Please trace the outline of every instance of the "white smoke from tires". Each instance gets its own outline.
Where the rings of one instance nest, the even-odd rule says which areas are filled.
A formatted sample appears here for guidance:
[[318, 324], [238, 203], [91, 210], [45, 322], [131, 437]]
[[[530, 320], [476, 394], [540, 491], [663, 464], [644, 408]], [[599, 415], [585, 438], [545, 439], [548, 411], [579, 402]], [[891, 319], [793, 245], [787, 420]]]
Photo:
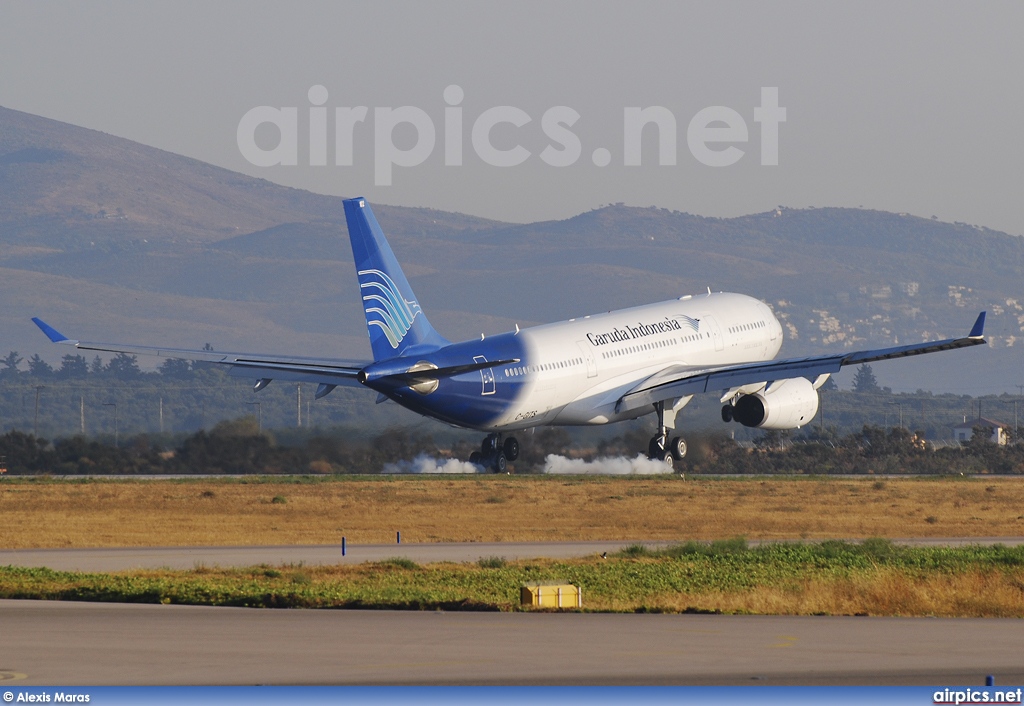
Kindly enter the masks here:
[[559, 455], [551, 454], [546, 457], [542, 472], [546, 474], [581, 475], [647, 475], [668, 474], [674, 472], [671, 465], [659, 460], [652, 460], [641, 454], [634, 458], [620, 457], [603, 457], [590, 461], [579, 459], [570, 459]]
[[477, 474], [484, 470], [479, 465], [455, 459], [437, 459], [421, 453], [411, 461], [401, 461], [385, 464], [381, 472], [385, 474]]

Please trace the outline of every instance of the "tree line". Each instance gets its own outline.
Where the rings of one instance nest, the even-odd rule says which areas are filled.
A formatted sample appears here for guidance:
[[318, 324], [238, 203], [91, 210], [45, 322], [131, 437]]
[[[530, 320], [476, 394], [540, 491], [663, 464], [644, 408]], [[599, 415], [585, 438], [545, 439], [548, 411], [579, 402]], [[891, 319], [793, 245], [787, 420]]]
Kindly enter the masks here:
[[[285, 474], [380, 473], [386, 465], [424, 455], [437, 459], [467, 459], [476, 446], [471, 436], [440, 445], [432, 435], [401, 428], [388, 429], [373, 437], [361, 438], [345, 429], [314, 430], [280, 441], [273, 433], [259, 429], [256, 418], [246, 417], [217, 423], [214, 427], [172, 440], [139, 433], [120, 445], [76, 435], [51, 442], [28, 433], [12, 431], [0, 436], [0, 463], [9, 475], [34, 474]], [[844, 436], [791, 435], [775, 432], [762, 434], [752, 446], [720, 434], [696, 437], [691, 441], [689, 454], [672, 471], [692, 474], [1024, 474], [1024, 444], [996, 445], [982, 428], [963, 446], [934, 448], [906, 428], [865, 426], [861, 431]], [[647, 439], [648, 430], [636, 428], [595, 445], [582, 446], [563, 428], [544, 428], [523, 436], [520, 457], [513, 467], [516, 473], [540, 473], [549, 453], [590, 460], [610, 456], [635, 456]]]
[[[146, 376], [158, 375], [165, 378], [178, 379], [187, 378], [195, 370], [203, 366], [202, 362], [169, 359], [164, 362], [155, 373], [144, 373], [139, 366], [137, 356], [124, 353], [117, 353], [105, 363], [98, 354], [91, 362], [85, 357], [79, 354], [70, 354], [64, 355], [59, 366], [55, 368], [37, 354], [33, 354], [27, 361], [16, 351], [10, 351], [7, 356], [0, 360], [0, 380], [8, 380], [26, 375], [40, 381], [51, 380], [81, 380], [89, 378], [103, 378], [130, 381], [138, 380]], [[22, 361], [26, 363], [27, 370], [21, 370]], [[207, 343], [204, 349], [212, 351], [212, 347]]]
[[[120, 435], [196, 432], [249, 413], [262, 419], [263, 427], [280, 430], [301, 427], [346, 427], [368, 437], [388, 427], [414, 426], [441, 437], [452, 434], [447, 427], [418, 416], [394, 404], [375, 404], [375, 396], [366, 390], [340, 387], [321, 400], [313, 400], [314, 386], [276, 381], [259, 393], [253, 393], [251, 379], [230, 377], [222, 367], [200, 363], [196, 367], [185, 361], [166, 361], [157, 372], [131, 372], [138, 366], [129, 356], [120, 363], [88, 366], [102, 371], [75, 378], [59, 378], [61, 365], [49, 376], [38, 377], [24, 370], [0, 376], [0, 432], [18, 430], [53, 439], [80, 434], [91, 436], [114, 436], [115, 416]], [[982, 416], [1000, 421], [1015, 430], [1018, 413], [1024, 415], [1024, 400], [1007, 394], [980, 397], [924, 392], [898, 394], [877, 385], [842, 391], [829, 384], [822, 388], [820, 412], [804, 429], [833, 430], [840, 435], [855, 433], [865, 425], [885, 427], [900, 425], [921, 432], [930, 441], [952, 442], [954, 426]], [[679, 415], [680, 432], [687, 437], [698, 431], [726, 431], [741, 441], [754, 441], [762, 431], [722, 423], [716, 395], [695, 396]], [[620, 424], [604, 428], [570, 429], [572, 438], [595, 443], [621, 433]]]
[[340, 430], [329, 433], [312, 433], [290, 443], [279, 443], [273, 433], [259, 429], [255, 416], [217, 422], [211, 429], [176, 438], [145, 434], [132, 435], [116, 445], [109, 438], [99, 439], [77, 435], [52, 441], [22, 431], [10, 431], [0, 437], [0, 457], [8, 475], [37, 474], [73, 475], [78, 474], [235, 474], [362, 473], [379, 472], [384, 463], [424, 452], [440, 453], [431, 438], [401, 430], [389, 430], [378, 438], [360, 440]]
[[902, 427], [885, 428], [867, 425], [857, 432], [840, 437], [830, 430], [821, 435], [815, 429], [802, 434], [776, 432], [763, 433], [750, 448], [722, 436], [712, 436], [699, 439], [684, 462], [685, 469], [694, 473], [730, 474], [921, 474], [944, 475], [1006, 474], [1024, 475], [1024, 444], [1015, 444], [1011, 433], [1009, 444], [999, 445], [991, 440], [992, 429], [984, 426], [975, 427], [971, 439], [961, 444], [936, 447], [928, 443], [921, 434]]
[[420, 418], [394, 405], [375, 405], [374, 396], [363, 390], [340, 387], [323, 399], [314, 400], [315, 385], [275, 382], [266, 389], [254, 394], [251, 379], [231, 377], [223, 366], [200, 361], [166, 360], [155, 371], [141, 371], [136, 356], [120, 353], [105, 362], [97, 356], [90, 363], [82, 355], [65, 355], [60, 365], [53, 367], [35, 355], [26, 360], [14, 350], [0, 361], [0, 432], [18, 430], [53, 439], [81, 435], [89, 437], [140, 434], [179, 434], [211, 429], [217, 422], [251, 414], [267, 428], [348, 426], [361, 429], [363, 434], [388, 427], [416, 424]]

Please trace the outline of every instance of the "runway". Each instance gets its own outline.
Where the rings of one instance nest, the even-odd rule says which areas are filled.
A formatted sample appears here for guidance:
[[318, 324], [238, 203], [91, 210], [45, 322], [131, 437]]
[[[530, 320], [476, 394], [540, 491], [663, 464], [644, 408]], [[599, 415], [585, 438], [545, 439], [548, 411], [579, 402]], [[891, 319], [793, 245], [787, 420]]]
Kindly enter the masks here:
[[[790, 684], [981, 685], [990, 673], [1002, 684], [1024, 683], [1024, 621], [1013, 619], [962, 619], [682, 615], [493, 613], [286, 610], [0, 600], [0, 681], [28, 685], [471, 684]], [[583, 556], [615, 551], [632, 542], [569, 542], [522, 544], [399, 544], [351, 546], [343, 559], [338, 546], [276, 547], [203, 547], [1, 551], [0, 565], [43, 566], [67, 570], [106, 571], [145, 567], [243, 566], [257, 564], [366, 562], [402, 555], [418, 562], [471, 561], [492, 556], [510, 558]], [[917, 544], [1022, 543], [1022, 538], [915, 540]]]
[[1, 600], [0, 679], [14, 677], [18, 685], [94, 685], [411, 684], [983, 684], [986, 674], [995, 674], [1000, 685], [1024, 682], [1020, 648], [1024, 641], [1024, 622], [1010, 619], [970, 620], [680, 615], [557, 614], [281, 610]]
[[[347, 544], [344, 557], [340, 545], [199, 547], [154, 547], [0, 550], [0, 566], [48, 567], [57, 570], [93, 572], [106, 572], [145, 568], [193, 569], [199, 567], [241, 567], [265, 564], [275, 566], [288, 564], [323, 565], [377, 561], [395, 557], [405, 557], [422, 564], [442, 561], [471, 562], [490, 557], [501, 557], [507, 560], [539, 558], [567, 558], [597, 555], [603, 552], [613, 553], [633, 544], [642, 544], [650, 548], [663, 547], [674, 543], [665, 541], [613, 541], [506, 543], [493, 543]], [[970, 544], [989, 545], [999, 543], [1011, 546], [1024, 545], [1024, 537], [989, 537], [985, 538], [921, 538], [893, 540], [897, 543], [918, 546], [960, 546]]]
[[[500, 556], [507, 560], [543, 557], [567, 558], [615, 552], [635, 542], [611, 541], [579, 542], [489, 543], [349, 544], [343, 557], [341, 545], [120, 548], [0, 550], [0, 565], [46, 567], [58, 570], [104, 572], [144, 568], [192, 569], [198, 567], [233, 567], [265, 564], [274, 566], [287, 564], [324, 565], [378, 561], [395, 557], [405, 557], [422, 564], [436, 562], [474, 562], [482, 558]], [[664, 546], [667, 542], [645, 542], [649, 547]]]

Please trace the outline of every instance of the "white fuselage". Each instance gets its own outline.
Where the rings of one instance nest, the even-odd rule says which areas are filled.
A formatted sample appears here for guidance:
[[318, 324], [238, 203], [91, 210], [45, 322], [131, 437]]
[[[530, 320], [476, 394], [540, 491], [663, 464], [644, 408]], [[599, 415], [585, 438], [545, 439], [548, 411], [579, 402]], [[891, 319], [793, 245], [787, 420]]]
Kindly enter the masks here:
[[751, 297], [727, 292], [693, 296], [525, 329], [517, 334], [525, 351], [521, 363], [494, 369], [496, 383], [519, 382], [523, 390], [491, 429], [512, 430], [544, 425], [578, 425], [601, 424], [639, 417], [653, 410], [648, 409], [616, 412], [616, 404], [622, 396], [655, 375], [689, 369], [771, 360], [779, 351], [783, 338], [781, 325], [766, 304]]

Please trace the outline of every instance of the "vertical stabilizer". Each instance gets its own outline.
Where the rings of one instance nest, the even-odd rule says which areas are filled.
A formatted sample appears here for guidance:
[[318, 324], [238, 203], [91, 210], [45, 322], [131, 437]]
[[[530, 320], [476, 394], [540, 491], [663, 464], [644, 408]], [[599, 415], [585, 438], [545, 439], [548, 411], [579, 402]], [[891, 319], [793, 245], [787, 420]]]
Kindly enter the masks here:
[[374, 360], [382, 360], [406, 354], [412, 348], [427, 350], [439, 348], [449, 343], [436, 332], [427, 320], [368, 203], [362, 198], [344, 200], [344, 208]]

